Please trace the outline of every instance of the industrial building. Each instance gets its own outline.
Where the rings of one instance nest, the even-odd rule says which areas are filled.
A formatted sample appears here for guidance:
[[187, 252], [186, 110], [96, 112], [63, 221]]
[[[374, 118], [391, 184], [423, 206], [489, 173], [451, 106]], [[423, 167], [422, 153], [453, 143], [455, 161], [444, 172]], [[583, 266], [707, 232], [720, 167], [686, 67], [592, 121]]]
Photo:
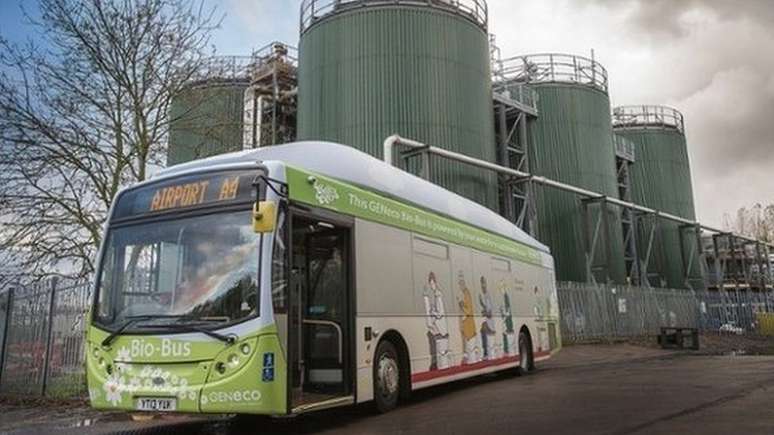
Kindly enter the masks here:
[[[594, 56], [552, 53], [503, 56], [489, 32], [486, 0], [304, 0], [300, 8], [298, 52], [289, 44], [275, 42], [243, 58], [219, 58], [172, 103], [168, 165], [216, 154], [298, 140], [325, 140], [346, 144], [382, 159], [384, 139], [395, 134], [512, 170], [499, 172], [414, 149], [397, 151], [394, 164], [497, 211], [550, 247], [555, 257], [557, 280], [692, 289], [744, 289], [756, 291], [773, 289], [770, 245], [696, 223], [684, 115], [664, 106], [630, 106], [611, 108], [608, 72]], [[573, 187], [558, 190], [557, 183]]]
[[284, 43], [274, 42], [246, 56], [220, 56], [209, 59], [200, 73], [171, 104], [167, 166], [218, 154], [294, 140], [296, 122], [297, 58], [296, 49]]

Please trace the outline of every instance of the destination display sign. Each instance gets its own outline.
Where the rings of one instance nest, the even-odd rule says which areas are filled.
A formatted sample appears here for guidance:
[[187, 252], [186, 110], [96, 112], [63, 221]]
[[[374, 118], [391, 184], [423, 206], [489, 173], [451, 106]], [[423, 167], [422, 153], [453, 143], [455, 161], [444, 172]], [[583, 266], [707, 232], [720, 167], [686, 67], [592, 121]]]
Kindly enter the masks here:
[[171, 211], [179, 209], [187, 209], [221, 203], [225, 204], [255, 200], [255, 192], [252, 184], [257, 174], [255, 171], [231, 171], [206, 174], [199, 174], [153, 184], [134, 190], [129, 190], [120, 196], [114, 212], [113, 219], [123, 219], [140, 215]]

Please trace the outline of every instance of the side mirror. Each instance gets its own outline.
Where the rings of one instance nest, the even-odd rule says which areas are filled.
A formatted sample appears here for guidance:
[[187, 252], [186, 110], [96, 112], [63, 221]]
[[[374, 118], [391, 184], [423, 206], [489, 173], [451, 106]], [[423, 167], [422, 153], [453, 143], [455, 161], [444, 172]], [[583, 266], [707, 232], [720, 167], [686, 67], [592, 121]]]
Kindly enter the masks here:
[[277, 204], [272, 201], [261, 201], [255, 203], [253, 209], [253, 228], [255, 233], [265, 233], [273, 231], [275, 227], [277, 208]]

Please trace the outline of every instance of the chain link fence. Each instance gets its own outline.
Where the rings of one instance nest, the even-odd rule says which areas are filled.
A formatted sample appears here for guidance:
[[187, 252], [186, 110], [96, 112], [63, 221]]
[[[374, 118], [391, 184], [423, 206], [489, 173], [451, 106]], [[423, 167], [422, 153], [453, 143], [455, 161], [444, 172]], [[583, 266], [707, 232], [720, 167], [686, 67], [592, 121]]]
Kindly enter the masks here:
[[[689, 327], [707, 331], [756, 334], [761, 331], [761, 313], [774, 313], [774, 295], [755, 292], [695, 292], [683, 290], [561, 282], [558, 286], [562, 339], [567, 343], [624, 338], [658, 334], [661, 327]], [[83, 358], [83, 344], [86, 312], [90, 298], [89, 285], [52, 280], [38, 285], [18, 286], [0, 292], [0, 394], [57, 397], [55, 398], [84, 397], [86, 392]]]
[[66, 283], [60, 280], [53, 279], [33, 285], [11, 287], [0, 293], [0, 338], [2, 342], [0, 360], [0, 393], [15, 395], [35, 395], [62, 398], [83, 396], [86, 391], [83, 361], [84, 320], [90, 297], [90, 288], [87, 284]]
[[759, 332], [759, 321], [761, 314], [774, 311], [774, 294], [744, 291], [732, 291], [722, 292], [712, 291], [696, 292], [685, 290], [612, 285], [594, 285], [585, 283], [559, 282], [558, 287], [562, 337], [566, 343], [651, 335], [657, 335], [662, 327], [673, 327], [696, 328], [705, 332], [724, 332], [740, 334], [755, 334]]

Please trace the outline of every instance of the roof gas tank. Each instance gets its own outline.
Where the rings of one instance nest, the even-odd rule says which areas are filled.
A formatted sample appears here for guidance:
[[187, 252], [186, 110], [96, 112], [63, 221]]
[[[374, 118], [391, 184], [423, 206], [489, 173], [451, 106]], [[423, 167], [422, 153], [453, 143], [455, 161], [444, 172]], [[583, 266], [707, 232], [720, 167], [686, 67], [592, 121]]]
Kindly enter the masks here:
[[[492, 106], [487, 7], [485, 0], [412, 1], [359, 0], [355, 1], [304, 0], [301, 7], [299, 61], [298, 140], [323, 140], [347, 144], [378, 158], [382, 157], [382, 144], [386, 137], [395, 134], [492, 162], [496, 160]], [[430, 164], [430, 180], [450, 190], [493, 209], [497, 207], [497, 179], [493, 173], [435, 157]], [[421, 169], [420, 158], [412, 158], [406, 164], [395, 162], [417, 174]]]

